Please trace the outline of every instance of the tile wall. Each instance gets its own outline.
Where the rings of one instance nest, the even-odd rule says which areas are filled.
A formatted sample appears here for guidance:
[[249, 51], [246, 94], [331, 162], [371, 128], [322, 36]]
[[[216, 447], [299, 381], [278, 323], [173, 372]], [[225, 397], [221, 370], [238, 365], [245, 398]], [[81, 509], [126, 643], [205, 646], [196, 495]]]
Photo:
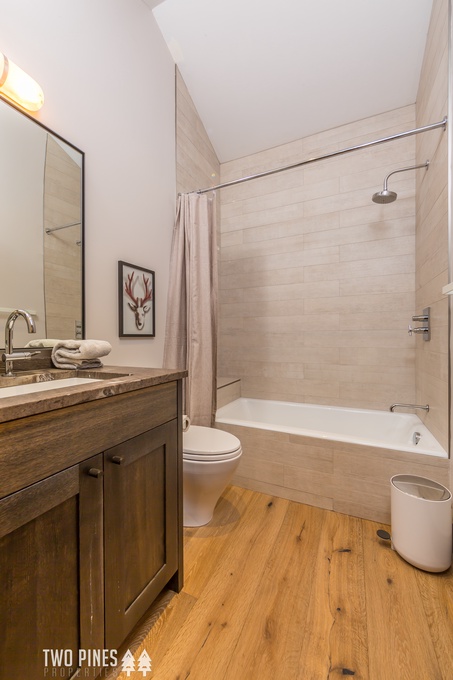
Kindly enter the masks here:
[[[221, 190], [221, 231], [219, 375], [241, 377], [243, 396], [365, 408], [388, 409], [391, 403], [415, 401], [415, 336], [409, 337], [407, 328], [415, 309], [415, 172], [396, 175], [390, 187], [399, 193], [397, 202], [380, 206], [371, 201], [372, 194], [382, 188], [384, 177], [393, 170], [415, 164], [415, 137], [362, 150]], [[416, 106], [407, 106], [221, 165], [222, 182], [289, 164], [414, 128]]]
[[[441, 293], [442, 287], [449, 282], [448, 267], [448, 180], [447, 172], [448, 134], [441, 130], [422, 134], [417, 137], [417, 164], [430, 160], [429, 171], [417, 171], [416, 212], [417, 216], [416, 249], [416, 314], [429, 306], [431, 314], [431, 340], [425, 343], [419, 335], [416, 341], [416, 402], [430, 405], [430, 413], [420, 415], [444, 448], [448, 448], [448, 425], [449, 421], [448, 348], [449, 339], [448, 316], [448, 298]], [[416, 117], [417, 126], [422, 126], [442, 120], [448, 114], [448, 0], [434, 0], [432, 15], [417, 98]]]
[[176, 70], [176, 150], [177, 172], [176, 176], [178, 193], [183, 193], [214, 185], [219, 183], [220, 169], [220, 164], [185, 84], [178, 70]]

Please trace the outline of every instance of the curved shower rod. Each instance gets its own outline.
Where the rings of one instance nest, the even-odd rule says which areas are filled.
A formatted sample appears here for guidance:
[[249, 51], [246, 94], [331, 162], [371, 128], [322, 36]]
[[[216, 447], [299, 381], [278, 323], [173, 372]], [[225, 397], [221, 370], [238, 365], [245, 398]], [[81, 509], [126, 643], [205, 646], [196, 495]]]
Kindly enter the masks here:
[[284, 171], [303, 166], [308, 164], [342, 155], [381, 144], [435, 129], [442, 127], [445, 131], [447, 123], [447, 117], [445, 116], [442, 121], [400, 133], [361, 144], [349, 147], [323, 155], [315, 157], [296, 163], [234, 180], [211, 187], [192, 191], [187, 193], [194, 193], [201, 194], [249, 181], [255, 179], [261, 178]]

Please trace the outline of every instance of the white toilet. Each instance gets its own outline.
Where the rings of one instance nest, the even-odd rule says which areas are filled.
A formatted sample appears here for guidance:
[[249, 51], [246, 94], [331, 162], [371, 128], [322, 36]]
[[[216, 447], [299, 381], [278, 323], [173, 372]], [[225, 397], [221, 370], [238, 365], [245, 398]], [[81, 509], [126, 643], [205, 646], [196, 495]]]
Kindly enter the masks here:
[[242, 453], [241, 444], [238, 438], [230, 433], [212, 428], [192, 425], [183, 434], [183, 488], [184, 526], [196, 527], [207, 524], [212, 518], [216, 504], [233, 475], [239, 463]]

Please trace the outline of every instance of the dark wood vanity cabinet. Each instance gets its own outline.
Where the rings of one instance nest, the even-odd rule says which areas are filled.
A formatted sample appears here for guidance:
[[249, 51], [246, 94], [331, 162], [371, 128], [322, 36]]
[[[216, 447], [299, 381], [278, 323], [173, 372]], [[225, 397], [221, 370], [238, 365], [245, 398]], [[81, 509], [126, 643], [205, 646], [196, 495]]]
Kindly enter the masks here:
[[[182, 514], [181, 393], [180, 380], [164, 384], [2, 424], [0, 428], [0, 587], [0, 680], [20, 680], [45, 677], [57, 677], [70, 678], [78, 666], [78, 650], [117, 650], [166, 584], [176, 591], [182, 588]], [[64, 670], [45, 650], [62, 651], [74, 660], [73, 671]], [[89, 677], [93, 677], [93, 666], [89, 663]]]
[[52, 665], [51, 654], [65, 649], [66, 661], [78, 662], [78, 649], [89, 646], [103, 647], [102, 503], [103, 495], [102, 477], [95, 476], [102, 468], [102, 455], [98, 455], [0, 500], [0, 614], [3, 626], [0, 638], [0, 680], [20, 680], [44, 677], [47, 665], [50, 674]]
[[177, 424], [174, 420], [108, 450], [104, 453], [105, 495], [105, 587], [106, 598], [105, 639], [107, 648], [116, 649], [124, 639], [178, 569], [178, 545], [177, 486], [178, 482], [175, 455], [177, 436]]

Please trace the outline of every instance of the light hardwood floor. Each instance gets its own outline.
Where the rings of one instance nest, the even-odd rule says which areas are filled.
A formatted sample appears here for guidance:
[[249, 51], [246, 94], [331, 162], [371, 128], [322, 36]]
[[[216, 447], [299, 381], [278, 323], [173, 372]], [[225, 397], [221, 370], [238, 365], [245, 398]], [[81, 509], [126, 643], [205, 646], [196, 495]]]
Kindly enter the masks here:
[[[440, 574], [428, 574], [409, 565], [375, 535], [383, 525], [231, 486], [218, 503], [213, 521], [206, 527], [185, 530], [185, 587], [179, 595], [165, 593], [156, 604], [151, 631], [134, 653], [137, 660], [144, 647], [152, 660], [153, 672], [146, 675], [146, 680], [280, 680], [329, 680], [351, 676], [358, 680], [451, 680], [453, 676], [453, 570]], [[119, 675], [120, 680], [144, 678], [143, 673], [135, 671], [129, 676]]]

